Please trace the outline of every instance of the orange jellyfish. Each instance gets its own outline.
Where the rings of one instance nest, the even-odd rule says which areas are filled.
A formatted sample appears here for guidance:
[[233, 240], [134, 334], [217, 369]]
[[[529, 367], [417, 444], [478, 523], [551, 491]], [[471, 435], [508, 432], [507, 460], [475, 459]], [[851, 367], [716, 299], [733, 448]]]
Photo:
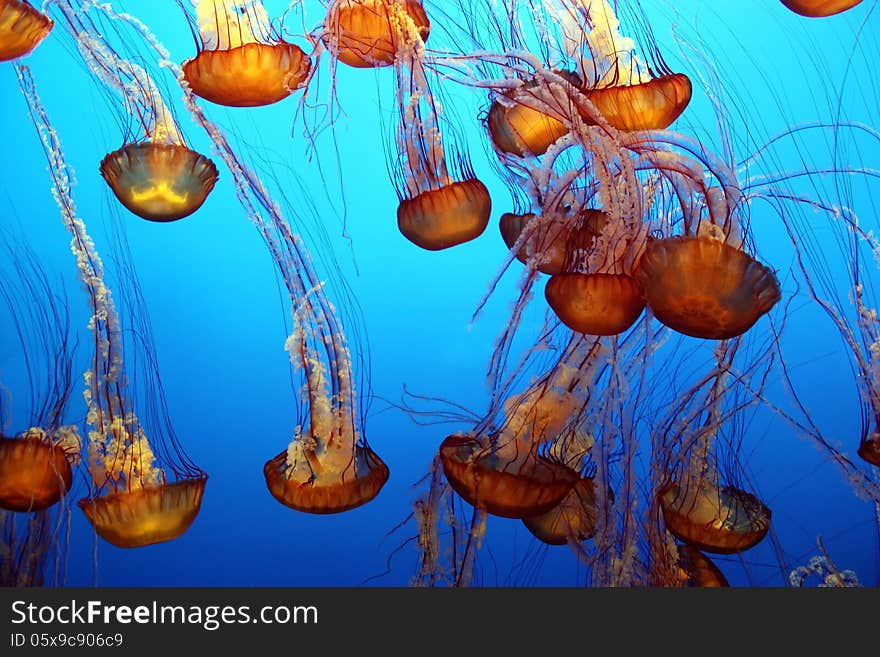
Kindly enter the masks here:
[[728, 581], [716, 564], [707, 556], [691, 546], [686, 544], [677, 545], [678, 555], [678, 563], [681, 581], [685, 586], [705, 588], [725, 588], [729, 587]]
[[269, 105], [284, 99], [305, 85], [311, 70], [311, 60], [299, 46], [285, 41], [275, 35], [261, 0], [194, 0], [199, 38], [197, 45], [198, 55], [182, 63], [183, 74], [193, 93], [209, 101], [222, 105], [237, 107], [248, 107]]
[[[79, 463], [81, 443], [76, 426], [62, 424], [72, 385], [71, 364], [73, 358], [66, 309], [56, 302], [57, 297], [36, 257], [19, 239], [14, 248], [9, 244], [4, 245], [13, 263], [13, 272], [0, 274], [0, 298], [6, 302], [8, 316], [13, 323], [29, 383], [31, 412], [28, 421], [29, 428], [14, 436], [5, 434], [0, 424], [0, 509], [16, 512], [40, 512], [58, 503], [68, 492], [73, 482], [73, 467]], [[0, 393], [0, 423], [8, 415], [3, 410], [5, 400]]]
[[367, 68], [393, 65], [399, 51], [405, 47], [399, 26], [404, 14], [411, 21], [422, 41], [426, 41], [430, 32], [430, 22], [420, 0], [333, 0], [328, 12], [324, 28], [323, 40], [327, 48], [340, 62], [356, 68]]
[[[486, 120], [487, 129], [493, 143], [498, 150], [522, 157], [528, 155], [543, 155], [552, 144], [568, 133], [568, 128], [560, 119], [547, 113], [544, 109], [533, 108], [535, 90], [542, 82], [534, 78], [524, 82], [519, 88], [501, 94], [492, 102]], [[557, 73], [576, 88], [582, 87], [582, 81], [576, 73], [564, 71]]]
[[388, 467], [360, 436], [356, 418], [356, 397], [350, 375], [350, 358], [341, 334], [328, 336], [328, 344], [335, 353], [326, 365], [319, 354], [317, 341], [324, 348], [321, 332], [311, 322], [310, 314], [315, 311], [307, 299], [294, 313], [295, 328], [286, 345], [292, 361], [302, 368], [308, 393], [308, 424], [300, 427], [287, 448], [264, 464], [264, 474], [267, 487], [277, 501], [297, 511], [316, 514], [340, 513], [362, 506], [376, 497], [390, 476]]
[[596, 503], [593, 478], [582, 476], [557, 506], [542, 515], [523, 518], [522, 522], [535, 537], [548, 545], [566, 545], [570, 540], [583, 541], [593, 537], [598, 513]]
[[797, 14], [807, 17], [826, 17], [838, 14], [848, 10], [861, 3], [862, 0], [781, 0], [783, 4]]
[[401, 199], [397, 210], [398, 228], [406, 238], [421, 248], [433, 251], [445, 249], [477, 238], [486, 230], [491, 212], [491, 199], [487, 187], [477, 178], [466, 162], [461, 162], [455, 175], [450, 171], [456, 164], [448, 162], [439, 127], [439, 111], [433, 100], [422, 59], [423, 40], [415, 22], [407, 15], [401, 17], [397, 26], [399, 55], [395, 60], [398, 82], [398, 105], [399, 109], [397, 147], [401, 156], [396, 168], [398, 194]]
[[705, 339], [727, 339], [743, 334], [781, 299], [780, 286], [773, 272], [745, 252], [710, 235], [677, 237], [649, 240], [636, 274], [644, 289], [648, 305], [659, 321], [682, 334]]
[[59, 5], [87, 65], [104, 84], [117, 92], [124, 102], [124, 112], [138, 121], [143, 140], [129, 142], [104, 157], [100, 164], [100, 172], [118, 200], [131, 212], [149, 221], [170, 222], [189, 216], [200, 208], [214, 187], [218, 176], [217, 168], [210, 159], [188, 148], [171, 111], [164, 101], [154, 80], [141, 66], [123, 58], [93, 35], [98, 32], [85, 12], [73, 12], [69, 7]]
[[53, 28], [53, 22], [50, 18], [33, 7], [29, 2], [21, 0], [0, 0], [0, 61], [9, 61], [28, 54], [41, 43]]
[[[550, 513], [559, 506], [580, 480], [578, 472], [569, 465], [572, 460], [555, 448], [561, 441], [566, 441], [584, 454], [589, 448], [589, 441], [577, 440], [579, 433], [572, 424], [580, 409], [582, 402], [577, 391], [581, 377], [580, 369], [568, 363], [585, 361], [582, 353], [585, 342], [579, 337], [573, 337], [557, 366], [522, 393], [509, 396], [504, 404], [504, 423], [494, 431], [484, 422], [472, 433], [450, 435], [441, 445], [439, 455], [444, 474], [451, 487], [468, 503], [493, 515], [519, 519], [535, 517]], [[574, 523], [586, 526], [590, 519], [582, 517]], [[552, 526], [556, 524], [550, 518], [536, 523]]]
[[[686, 75], [669, 70], [657, 53], [653, 58], [658, 71], [650, 71], [635, 53], [634, 41], [620, 34], [620, 23], [608, 0], [597, 0], [578, 10], [567, 7], [557, 11], [560, 23], [567, 35], [567, 42], [578, 50], [584, 45], [590, 56], [585, 58], [578, 52], [571, 52], [580, 61], [586, 84], [584, 91], [601, 116], [613, 127], [625, 131], [665, 129], [677, 119], [689, 104], [692, 94], [692, 84]], [[581, 11], [588, 27], [583, 29]], [[565, 6], [569, 0], [563, 0]]]
[[[103, 279], [103, 265], [83, 222], [77, 215], [72, 193], [71, 176], [58, 138], [41, 103], [29, 70], [16, 66], [19, 81], [49, 161], [54, 193], [60, 208], [63, 223], [72, 236], [72, 249], [92, 310], [89, 326], [95, 348], [93, 367], [85, 373], [87, 413], [86, 420], [90, 427], [88, 445], [88, 468], [94, 487], [91, 495], [77, 502], [99, 536], [118, 547], [132, 548], [175, 539], [188, 529], [199, 511], [207, 475], [190, 461], [171, 432], [170, 422], [161, 403], [159, 417], [153, 418], [154, 437], [150, 439], [144, 426], [133, 410], [124, 368], [122, 331], [111, 293]], [[162, 400], [161, 386], [154, 371], [147, 382], [154, 398]], [[150, 345], [149, 335], [142, 335], [145, 344]], [[155, 362], [151, 353], [149, 362]]]
[[687, 485], [670, 482], [659, 490], [658, 498], [667, 530], [678, 539], [697, 549], [713, 553], [728, 554], [747, 550], [758, 544], [765, 536], [770, 527], [771, 511], [755, 495], [731, 486], [718, 486], [700, 478], [700, 482]]

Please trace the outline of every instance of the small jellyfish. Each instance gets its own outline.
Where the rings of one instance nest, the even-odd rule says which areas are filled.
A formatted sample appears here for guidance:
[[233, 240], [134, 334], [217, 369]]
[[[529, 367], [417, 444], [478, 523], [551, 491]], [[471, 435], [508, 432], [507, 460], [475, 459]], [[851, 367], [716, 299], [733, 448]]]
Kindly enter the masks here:
[[688, 544], [677, 545], [678, 555], [678, 561], [680, 580], [684, 586], [706, 588], [725, 588], [729, 587], [728, 581], [716, 564], [707, 556]]
[[439, 108], [431, 92], [423, 60], [424, 42], [416, 24], [407, 13], [395, 27], [397, 33], [398, 55], [395, 60], [397, 76], [398, 131], [396, 147], [400, 155], [394, 166], [395, 180], [400, 201], [397, 211], [398, 229], [409, 241], [426, 250], [441, 250], [476, 239], [486, 230], [491, 212], [491, 199], [487, 186], [476, 178], [467, 161], [457, 163], [448, 161], [439, 124]]
[[433, 251], [445, 249], [474, 239], [482, 233], [488, 224], [491, 208], [491, 201], [487, 187], [475, 177], [462, 181], [448, 183], [436, 189], [429, 189], [411, 198], [402, 198], [397, 211], [399, 231], [412, 242], [424, 249]]
[[522, 522], [535, 537], [548, 545], [566, 545], [570, 540], [581, 541], [587, 540], [594, 535], [598, 512], [596, 504], [593, 478], [581, 477], [558, 505], [542, 515], [523, 518]]
[[[504, 423], [495, 431], [482, 422], [474, 432], [453, 434], [444, 440], [438, 452], [445, 477], [453, 489], [470, 504], [493, 515], [519, 519], [543, 515], [558, 507], [580, 479], [578, 472], [568, 465], [566, 460], [541, 447], [556, 444], [561, 437], [571, 434], [570, 422], [580, 409], [581, 400], [578, 394], [579, 371], [565, 361], [560, 363], [522, 393], [510, 395], [504, 403]], [[582, 340], [574, 336], [562, 358], [574, 360], [581, 352]]]
[[0, 61], [9, 61], [26, 55], [39, 45], [52, 29], [54, 24], [50, 18], [33, 7], [29, 2], [20, 0], [0, 0]]
[[545, 296], [548, 304], [563, 323], [574, 331], [594, 335], [608, 336], [620, 334], [630, 328], [643, 312], [645, 305], [641, 284], [634, 278], [625, 274], [564, 272], [552, 276], [545, 287]]
[[794, 12], [802, 16], [809, 17], [826, 17], [838, 14], [848, 10], [861, 3], [862, 0], [781, 0], [783, 4]]
[[[287, 349], [294, 364], [303, 371], [308, 402], [308, 425], [299, 428], [286, 449], [265, 463], [264, 474], [268, 490], [277, 501], [297, 511], [316, 514], [341, 513], [364, 505], [376, 497], [390, 476], [388, 467], [362, 438], [356, 419], [356, 396], [351, 379], [350, 356], [341, 333], [322, 334], [322, 324], [312, 313], [323, 311], [306, 299], [301, 299], [294, 308], [294, 330], [287, 342]], [[331, 355], [325, 361], [320, 354], [329, 350]]]
[[[610, 125], [624, 131], [665, 129], [677, 119], [689, 104], [692, 94], [692, 83], [686, 75], [669, 70], [658, 53], [651, 53], [657, 72], [649, 70], [635, 53], [635, 42], [620, 33], [620, 22], [608, 0], [592, 2], [577, 11], [566, 6], [570, 0], [560, 0], [565, 7], [559, 11], [560, 23], [567, 36], [567, 41], [577, 52], [583, 47], [589, 52], [589, 57], [584, 57], [578, 52], [570, 53], [580, 60], [586, 82], [585, 91], [587, 97]], [[649, 26], [643, 25], [639, 30], [649, 34]], [[581, 11], [586, 27], [580, 20]]]
[[237, 107], [248, 107], [269, 105], [281, 101], [306, 84], [311, 70], [311, 60], [301, 48], [283, 40], [274, 33], [265, 9], [260, 0], [194, 0], [198, 33], [197, 56], [182, 63], [183, 74], [193, 93], [216, 104]]
[[757, 545], [766, 535], [771, 522], [771, 511], [755, 496], [734, 486], [717, 486], [701, 479], [698, 485], [686, 485], [670, 482], [659, 490], [658, 498], [667, 530], [680, 540], [695, 548], [713, 553], [727, 554], [745, 551]]
[[880, 467], [880, 433], [876, 432], [871, 432], [865, 434], [860, 441], [860, 444], [857, 453], [863, 460], [872, 465]]
[[648, 305], [658, 320], [680, 333], [704, 339], [725, 339], [742, 335], [781, 299], [780, 286], [773, 272], [745, 252], [709, 235], [650, 239], [635, 275], [644, 288]]
[[[535, 78], [523, 83], [518, 89], [506, 92], [492, 102], [486, 120], [486, 125], [493, 144], [500, 151], [522, 157], [528, 155], [542, 156], [552, 144], [568, 133], [568, 128], [561, 120], [541, 110], [531, 106], [528, 102], [541, 82]], [[557, 73], [563, 78], [568, 80], [573, 87], [578, 88], [582, 87], [582, 81], [576, 73], [564, 71]]]
[[118, 93], [123, 102], [123, 111], [139, 123], [138, 129], [143, 136], [142, 140], [127, 143], [104, 157], [100, 164], [100, 172], [118, 200], [131, 212], [149, 221], [170, 222], [189, 216], [200, 208], [214, 187], [218, 176], [217, 168], [210, 159], [188, 148], [172, 113], [151, 76], [139, 65], [121, 56], [95, 35], [98, 31], [84, 12], [76, 12], [61, 4], [60, 9], [66, 20], [82, 57], [99, 80]]
[[367, 68], [393, 65], [400, 49], [405, 47], [401, 40], [400, 20], [403, 15], [408, 16], [423, 41], [427, 41], [430, 31], [430, 22], [420, 0], [334, 0], [329, 9], [324, 29], [323, 40], [328, 49], [340, 62], [356, 68]]
[[11, 438], [0, 435], [0, 508], [17, 512], [42, 511], [57, 503], [71, 487], [73, 476], [68, 452], [41, 429], [32, 428], [19, 437]]

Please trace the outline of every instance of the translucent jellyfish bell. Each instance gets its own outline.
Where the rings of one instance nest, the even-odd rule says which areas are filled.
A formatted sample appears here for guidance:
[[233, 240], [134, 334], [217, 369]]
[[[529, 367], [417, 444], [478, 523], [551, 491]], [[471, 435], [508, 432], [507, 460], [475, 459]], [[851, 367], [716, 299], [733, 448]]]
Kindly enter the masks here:
[[488, 190], [482, 182], [474, 178], [458, 182], [452, 182], [442, 187], [422, 192], [413, 198], [405, 199], [399, 204], [397, 212], [399, 230], [408, 239], [419, 247], [433, 251], [445, 249], [477, 238], [486, 230], [491, 212], [491, 198]]
[[400, 32], [408, 28], [400, 24], [408, 18], [422, 42], [427, 40], [430, 30], [430, 23], [420, 0], [334, 0], [329, 9], [325, 25], [324, 42], [340, 62], [356, 68], [384, 67], [394, 64], [395, 58], [403, 45]]
[[116, 547], [125, 548], [141, 547], [175, 539], [187, 531], [199, 513], [207, 476], [181, 480], [173, 483], [161, 483], [82, 499], [77, 503], [94, 528], [97, 534]]
[[541, 515], [523, 518], [522, 522], [536, 538], [549, 545], [566, 545], [570, 540], [583, 541], [593, 537], [598, 513], [595, 496], [594, 479], [587, 477], [581, 477], [558, 505], [549, 511]]
[[644, 288], [647, 303], [659, 321], [680, 333], [704, 339], [727, 339], [743, 334], [764, 314], [770, 310], [781, 298], [780, 286], [772, 271], [744, 252], [719, 240], [707, 236], [695, 237], [691, 236], [650, 240], [635, 273]]
[[108, 154], [102, 161], [100, 167], [101, 174], [121, 203], [131, 212], [147, 220], [159, 222], [175, 221], [190, 215], [200, 208], [212, 190], [218, 177], [217, 168], [211, 160], [181, 144], [167, 144], [150, 142], [128, 144]]
[[56, 503], [67, 493], [72, 484], [72, 471], [69, 458], [63, 447], [49, 439], [41, 432], [32, 431], [21, 437], [11, 438], [0, 436], [0, 508], [17, 512], [43, 511]]
[[687, 75], [675, 73], [634, 84], [610, 86], [591, 90], [588, 94], [588, 98], [611, 125], [617, 129], [629, 131], [667, 128], [679, 117], [689, 104], [692, 94], [692, 85]]
[[195, 0], [198, 29], [202, 43], [197, 56], [182, 63], [183, 74], [193, 93], [212, 102], [225, 106], [246, 107], [269, 105], [284, 99], [305, 84], [311, 70], [311, 61], [302, 49], [295, 45], [273, 37], [266, 12], [259, 0]]
[[54, 24], [50, 18], [36, 9], [27, 2], [19, 0], [0, 0], [0, 61], [9, 61], [26, 55], [39, 45], [52, 29]]
[[465, 501], [494, 515], [518, 519], [546, 514], [559, 505], [578, 480], [577, 473], [563, 464], [536, 455], [513, 467], [507, 455], [487, 447], [474, 437], [466, 434], [453, 434], [445, 439], [441, 445], [439, 453], [445, 476], [452, 487]]
[[545, 287], [545, 296], [549, 306], [564, 324], [575, 331], [591, 335], [611, 336], [619, 334], [630, 328], [643, 312], [645, 305], [641, 284], [634, 278], [625, 274], [619, 274], [564, 272], [552, 276]]
[[769, 529], [772, 512], [754, 495], [731, 486], [715, 487], [705, 482], [697, 486], [687, 486], [671, 483], [661, 488], [658, 497], [667, 530], [680, 540], [695, 548], [713, 553], [728, 554], [747, 550], [758, 544], [764, 537]]

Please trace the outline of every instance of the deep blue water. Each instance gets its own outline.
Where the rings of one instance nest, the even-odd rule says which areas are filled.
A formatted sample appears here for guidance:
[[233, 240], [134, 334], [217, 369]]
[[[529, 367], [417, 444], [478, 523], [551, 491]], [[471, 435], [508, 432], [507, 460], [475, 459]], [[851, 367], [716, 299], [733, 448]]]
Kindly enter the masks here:
[[[114, 285], [113, 236], [121, 222], [152, 324], [157, 358], [174, 428], [190, 457], [210, 475], [201, 512], [190, 530], [174, 542], [124, 551], [99, 540], [73, 502], [88, 492], [83, 470], [70, 497], [70, 534], [57, 539], [66, 551], [65, 585], [282, 586], [407, 585], [415, 572], [414, 526], [395, 527], [406, 519], [441, 439], [466, 425], [418, 425], [393, 405], [406, 390], [459, 403], [479, 415], [487, 403], [486, 367], [515, 297], [519, 269], [506, 271], [484, 311], [472, 323], [472, 315], [507, 253], [497, 231], [498, 216], [509, 210], [509, 194], [494, 171], [478, 114], [488, 106], [484, 94], [450, 84], [446, 101], [478, 176], [488, 184], [494, 204], [490, 226], [478, 240], [434, 254], [416, 248], [397, 231], [397, 198], [386, 169], [385, 149], [393, 106], [393, 71], [338, 69], [336, 83], [341, 114], [335, 122], [336, 157], [328, 134], [318, 138], [319, 160], [308, 157], [307, 141], [296, 118], [297, 96], [263, 109], [228, 109], [206, 104], [208, 115], [235, 136], [236, 143], [266, 178], [284, 190], [322, 277], [345, 276], [359, 304], [369, 342], [370, 403], [365, 435], [392, 470], [388, 483], [372, 503], [341, 515], [311, 516], [280, 506], [265, 489], [262, 464], [285, 447], [296, 423], [285, 343], [287, 305], [269, 252], [237, 202], [228, 171], [221, 166], [219, 183], [197, 215], [167, 225], [146, 222], [119, 208], [97, 171], [101, 157], [122, 144], [127, 118], [117, 114], [59, 27], [26, 61], [77, 177], [76, 201]], [[777, 2], [677, 2], [677, 17], [663, 2], [641, 1], [670, 67], [692, 74], [705, 68], [693, 51], [717, 62], [719, 83], [740, 103], [729, 107], [734, 146], [743, 158], [765, 137], [809, 120], [835, 121], [838, 106], [855, 120], [877, 125], [876, 85], [871, 56], [878, 56], [876, 16], [862, 25], [874, 1], [832, 19], [811, 21], [794, 16]], [[802, 565], [815, 554], [818, 535], [840, 567], [855, 570], [864, 585], [880, 582], [877, 535], [872, 504], [856, 496], [835, 464], [770, 411], [759, 411], [746, 427], [742, 459], [757, 493], [773, 510], [773, 537], [746, 554], [717, 560], [732, 584], [764, 586], [783, 583], [772, 543], [780, 545], [790, 567]], [[46, 172], [46, 162], [10, 63], [0, 64], [1, 222], [10, 243], [28, 243], [51, 278], [66, 287], [73, 333], [79, 337], [76, 372], [85, 371], [90, 348], [86, 326], [88, 310]], [[785, 328], [784, 351], [799, 396], [832, 442], [854, 457], [859, 431], [858, 402], [848, 355], [833, 327], [795, 284], [790, 241], [760, 203], [751, 212], [754, 235], [764, 259], [779, 272], [786, 298], [794, 297]], [[480, 562], [482, 583], [573, 585], [583, 582], [583, 568], [566, 548], [543, 547], [515, 520], [491, 519]], [[193, 55], [195, 45], [177, 3], [128, 0], [123, 6], [150, 26], [178, 62]], [[8, 318], [0, 316], [0, 381], [10, 394], [9, 432], [21, 431], [28, 412], [21, 355]], [[703, 84], [698, 82], [693, 104], [673, 127], [710, 140], [716, 123]], [[210, 144], [172, 93], [190, 147], [210, 154]], [[540, 286], [522, 324], [527, 337], [536, 331], [545, 314]], [[69, 417], [83, 419], [82, 378], [77, 374]], [[874, 206], [858, 191], [855, 198], [868, 226], [876, 224]], [[782, 148], [781, 170], [796, 169], [803, 153]], [[858, 163], [880, 163], [877, 143], [856, 154]], [[680, 337], [697, 368], [707, 354], [688, 349], [699, 341]], [[841, 278], [843, 262], [829, 250], [828, 265]], [[825, 139], [805, 142], [821, 160]], [[279, 15], [285, 2], [265, 2], [270, 14]], [[306, 16], [317, 23], [321, 10], [313, 8]], [[672, 36], [673, 25], [682, 39], [681, 50]], [[767, 332], [767, 317], [754, 330]]]

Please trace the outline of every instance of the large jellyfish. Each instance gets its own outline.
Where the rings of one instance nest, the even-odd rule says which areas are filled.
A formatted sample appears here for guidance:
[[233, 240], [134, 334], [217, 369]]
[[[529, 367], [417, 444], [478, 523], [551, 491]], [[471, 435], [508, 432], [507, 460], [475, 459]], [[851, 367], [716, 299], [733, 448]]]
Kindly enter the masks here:
[[[72, 236], [71, 246], [92, 313], [89, 324], [95, 348], [90, 367], [85, 374], [85, 398], [88, 408], [87, 422], [90, 426], [88, 441], [89, 472], [93, 485], [92, 493], [78, 503], [99, 536], [118, 547], [132, 548], [175, 539], [189, 528], [199, 511], [207, 478], [206, 474], [191, 462], [175, 439], [151, 441], [132, 407], [123, 361], [121, 327], [110, 291], [104, 282], [102, 262], [82, 220], [77, 215], [73, 199], [71, 178], [57, 133], [52, 127], [28, 69], [17, 66], [16, 71], [49, 164], [53, 193], [60, 208], [63, 223]], [[171, 427], [165, 426], [158, 430], [168, 433]]]
[[794, 12], [803, 16], [816, 18], [832, 16], [841, 13], [850, 9], [861, 3], [862, 0], [781, 0], [783, 4]]
[[249, 107], [267, 105], [281, 101], [306, 84], [311, 68], [311, 62], [307, 54], [297, 45], [284, 41], [273, 29], [267, 13], [260, 0], [193, 0], [196, 15], [197, 55], [183, 63], [183, 74], [193, 93], [217, 104], [238, 107]]

